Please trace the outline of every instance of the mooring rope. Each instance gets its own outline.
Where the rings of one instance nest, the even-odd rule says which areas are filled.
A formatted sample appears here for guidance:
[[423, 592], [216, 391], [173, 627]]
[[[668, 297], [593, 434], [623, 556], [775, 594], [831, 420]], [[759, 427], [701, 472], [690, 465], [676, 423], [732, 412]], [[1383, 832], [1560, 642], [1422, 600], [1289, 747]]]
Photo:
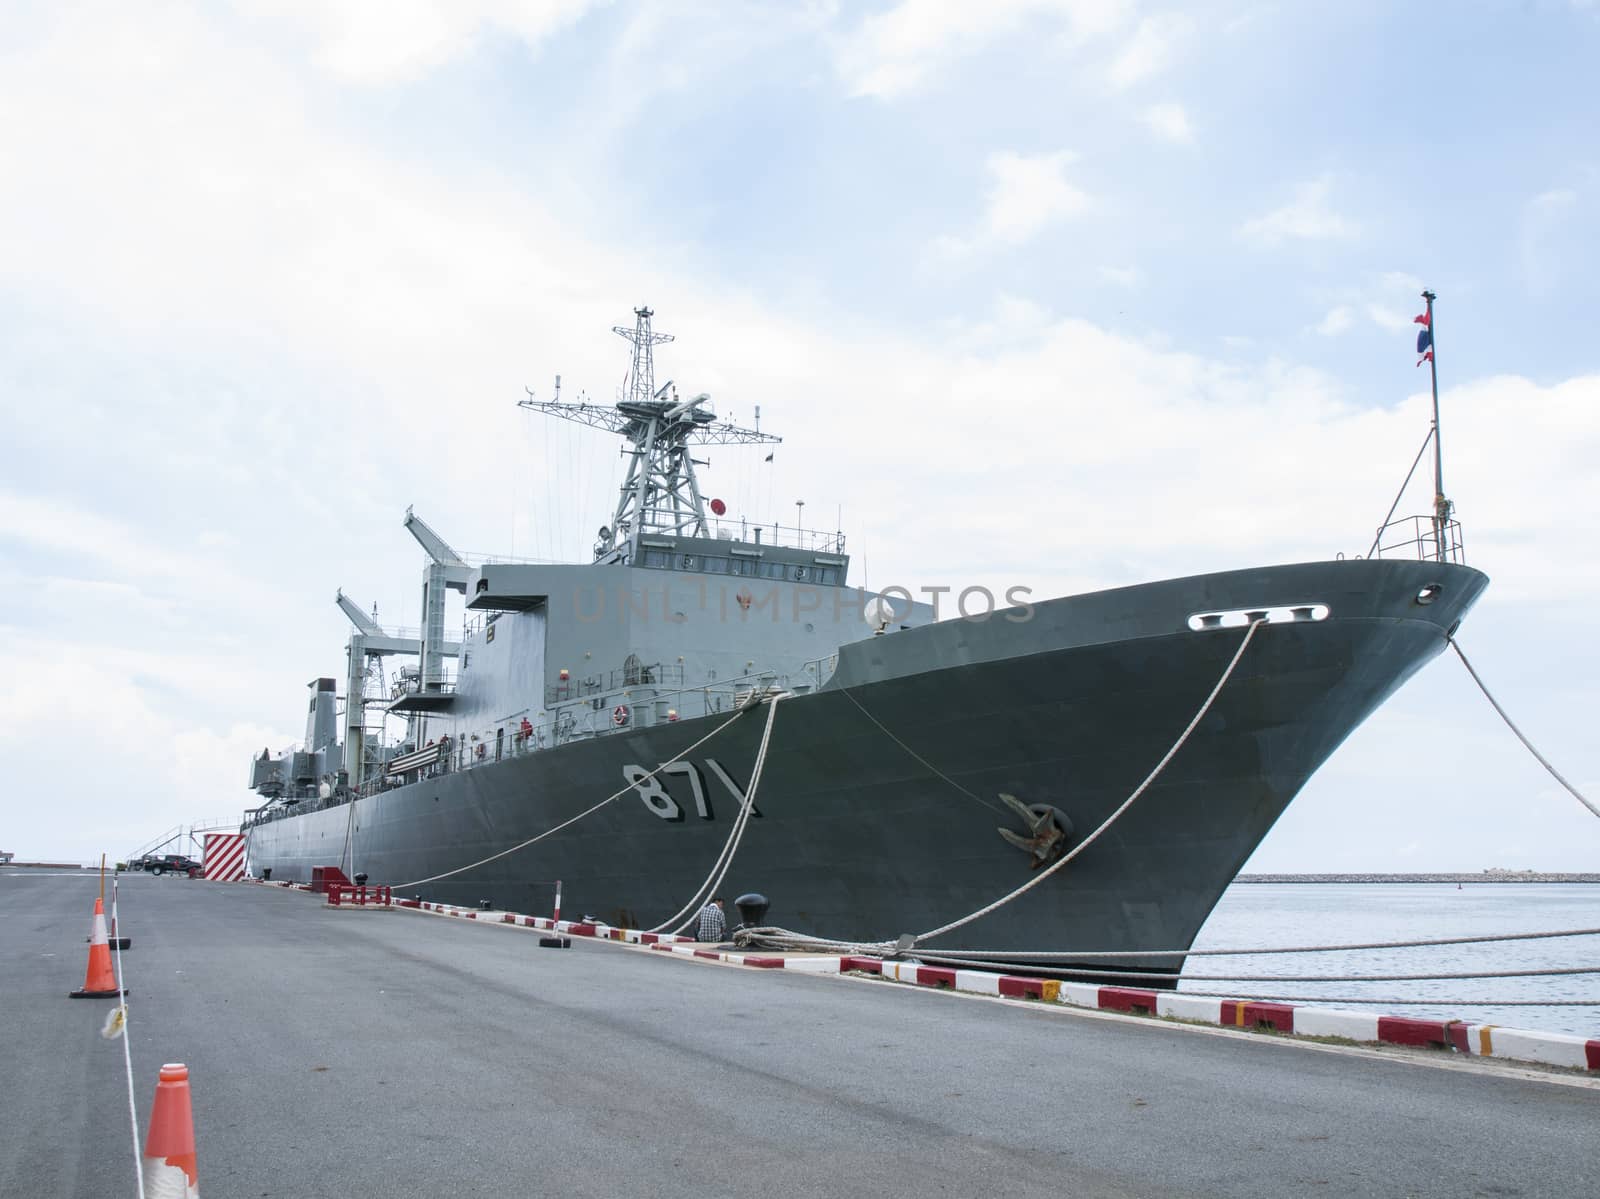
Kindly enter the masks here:
[[731, 864], [754, 806], [755, 797], [768, 752], [777, 706], [783, 696], [779, 693], [767, 700], [768, 714], [743, 803], [710, 873], [691, 897], [687, 905], [672, 917], [647, 932], [658, 933], [676, 924], [672, 931], [679, 932], [691, 922], [705, 900], [715, 895]]
[[1089, 834], [1060, 859], [1006, 895], [961, 918], [916, 936], [904, 935], [896, 941], [869, 943], [831, 941], [778, 928], [743, 930], [735, 936], [735, 944], [774, 948], [815, 949], [841, 949], [847, 952], [908, 952], [919, 944], [958, 929], [1003, 907], [1041, 883], [1074, 860], [1105, 833], [1148, 789], [1185, 744], [1209, 711], [1236, 668], [1258, 629], [1266, 621], [1258, 619], [1250, 621], [1240, 645], [1203, 703], [1178, 738], [1134, 791]]
[[355, 825], [355, 811], [359, 796], [352, 795], [348, 803], [347, 824], [343, 848], [340, 861], [340, 869], [344, 870], [346, 857], [350, 858], [349, 872], [352, 877], [356, 872], [354, 860], [353, 834]]
[[[1327, 945], [1226, 949], [1078, 951], [1074, 950], [1016, 951], [1001, 949], [973, 950], [938, 950], [938, 958], [963, 961], [975, 957], [1006, 957], [1014, 963], [1020, 960], [1149, 958], [1323, 953], [1378, 950], [1563, 938], [1585, 936], [1600, 936], [1600, 927], [1565, 930], [1492, 934], [1456, 937]], [[930, 960], [936, 955], [926, 954]]]
[[[624, 796], [638, 785], [631, 782], [620, 790], [567, 820], [525, 841], [470, 864], [432, 876], [394, 885], [394, 889], [399, 890], [438, 881], [460, 874], [517, 852], [562, 830]], [[728, 727], [752, 708], [748, 707], [741, 709], [705, 736], [658, 766], [640, 779], [638, 783], [647, 782], [671, 765], [699, 748]]]
[[1582, 794], [1539, 752], [1511, 719], [1504, 709], [1490, 692], [1454, 638], [1450, 638], [1449, 643], [1476, 684], [1505, 723], [1532, 755], [1565, 789], [1594, 815], [1600, 818], [1600, 810]]
[[[1600, 974], [1600, 965], [1516, 970], [1397, 974], [1304, 975], [1296, 976], [1236, 974], [1195, 974], [1083, 966], [1050, 968], [1053, 975], [1130, 981], [1241, 982], [1302, 982], [1325, 983], [1411, 981], [1541, 977]], [[1016, 969], [1016, 962], [943, 958], [939, 955], [918, 953], [917, 962], [1003, 970]]]
[[118, 882], [114, 873], [112, 883], [112, 926], [118, 937], [113, 943], [113, 956], [121, 1022], [120, 1035], [123, 1044], [128, 1093], [128, 1100], [138, 1199], [144, 1199], [143, 1172], [143, 1158], [139, 1140], [134, 1074], [131, 1062], [130, 1035], [128, 1028], [126, 989], [124, 984], [121, 955], [121, 926], [118, 916]]
[[[1256, 998], [1299, 1003], [1367, 1004], [1372, 1005], [1426, 1007], [1581, 1007], [1600, 1006], [1600, 998], [1535, 1000], [1504, 998], [1481, 999], [1431, 998], [1424, 999], [1385, 997], [1270, 994]], [[1182, 991], [1175, 994], [1187, 996], [1224, 998], [1238, 1000], [1240, 996], [1227, 992], [1197, 991]]]

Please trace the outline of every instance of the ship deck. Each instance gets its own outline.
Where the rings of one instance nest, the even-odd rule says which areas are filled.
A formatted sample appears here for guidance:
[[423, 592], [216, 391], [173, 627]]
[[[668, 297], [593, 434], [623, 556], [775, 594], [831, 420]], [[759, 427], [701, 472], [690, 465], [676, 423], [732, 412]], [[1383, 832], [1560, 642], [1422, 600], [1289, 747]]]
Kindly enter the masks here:
[[[520, 1194], [621, 1195], [917, 1193], [1113, 1196], [1344, 1194], [1593, 1194], [1593, 1168], [1585, 1148], [1600, 1108], [1596, 1083], [1416, 1051], [1373, 1052], [944, 994], [878, 982], [731, 969], [613, 943], [574, 941], [570, 951], [540, 950], [532, 935], [407, 913], [334, 911], [302, 892], [137, 875], [120, 885], [135, 1092], [144, 1124], [161, 1061], [186, 1061], [191, 1073], [202, 1194]], [[5, 1012], [9, 1084], [0, 1096], [0, 1194], [133, 1194], [123, 1045], [97, 1035], [110, 1002], [66, 999], [81, 980], [94, 876], [0, 871], [0, 1011]]]

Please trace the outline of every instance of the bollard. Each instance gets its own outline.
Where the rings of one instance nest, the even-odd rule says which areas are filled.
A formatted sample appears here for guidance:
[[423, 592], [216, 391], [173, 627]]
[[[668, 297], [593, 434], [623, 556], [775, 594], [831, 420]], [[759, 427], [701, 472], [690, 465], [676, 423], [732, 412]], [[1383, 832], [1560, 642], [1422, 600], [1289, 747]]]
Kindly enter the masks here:
[[740, 916], [740, 928], [749, 927], [759, 927], [764, 924], [770, 904], [767, 898], [761, 894], [752, 892], [740, 895], [734, 901]]

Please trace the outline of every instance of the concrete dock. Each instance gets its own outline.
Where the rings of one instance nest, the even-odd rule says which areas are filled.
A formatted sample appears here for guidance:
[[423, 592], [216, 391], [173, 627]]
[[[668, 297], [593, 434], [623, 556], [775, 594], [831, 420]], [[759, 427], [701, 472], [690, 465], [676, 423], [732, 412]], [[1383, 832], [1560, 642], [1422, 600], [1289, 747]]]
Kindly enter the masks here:
[[[530, 931], [396, 911], [327, 910], [317, 895], [135, 874], [119, 887], [136, 1095], [142, 1133], [161, 1062], [190, 1066], [201, 1193], [208, 1196], [705, 1195], [1438, 1196], [1594, 1196], [1600, 1187], [1591, 1141], [1600, 1122], [1600, 1080], [1513, 1067], [1431, 1051], [1370, 1051], [932, 992], [885, 982], [738, 969], [625, 946], [576, 940], [569, 950], [541, 949]], [[135, 1164], [122, 1045], [98, 1035], [111, 1000], [68, 1000], [83, 979], [95, 877], [0, 870], [0, 1032], [7, 1084], [0, 1091], [0, 1195], [133, 1196]]]

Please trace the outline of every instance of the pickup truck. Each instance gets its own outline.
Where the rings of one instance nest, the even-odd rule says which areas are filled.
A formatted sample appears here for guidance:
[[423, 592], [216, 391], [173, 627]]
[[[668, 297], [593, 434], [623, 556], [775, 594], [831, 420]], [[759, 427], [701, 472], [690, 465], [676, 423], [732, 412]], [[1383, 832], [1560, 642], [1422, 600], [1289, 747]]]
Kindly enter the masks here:
[[135, 865], [158, 876], [168, 872], [183, 873], [192, 878], [197, 877], [202, 871], [201, 863], [180, 854], [166, 854], [164, 855], [148, 855], [144, 858], [139, 859]]

